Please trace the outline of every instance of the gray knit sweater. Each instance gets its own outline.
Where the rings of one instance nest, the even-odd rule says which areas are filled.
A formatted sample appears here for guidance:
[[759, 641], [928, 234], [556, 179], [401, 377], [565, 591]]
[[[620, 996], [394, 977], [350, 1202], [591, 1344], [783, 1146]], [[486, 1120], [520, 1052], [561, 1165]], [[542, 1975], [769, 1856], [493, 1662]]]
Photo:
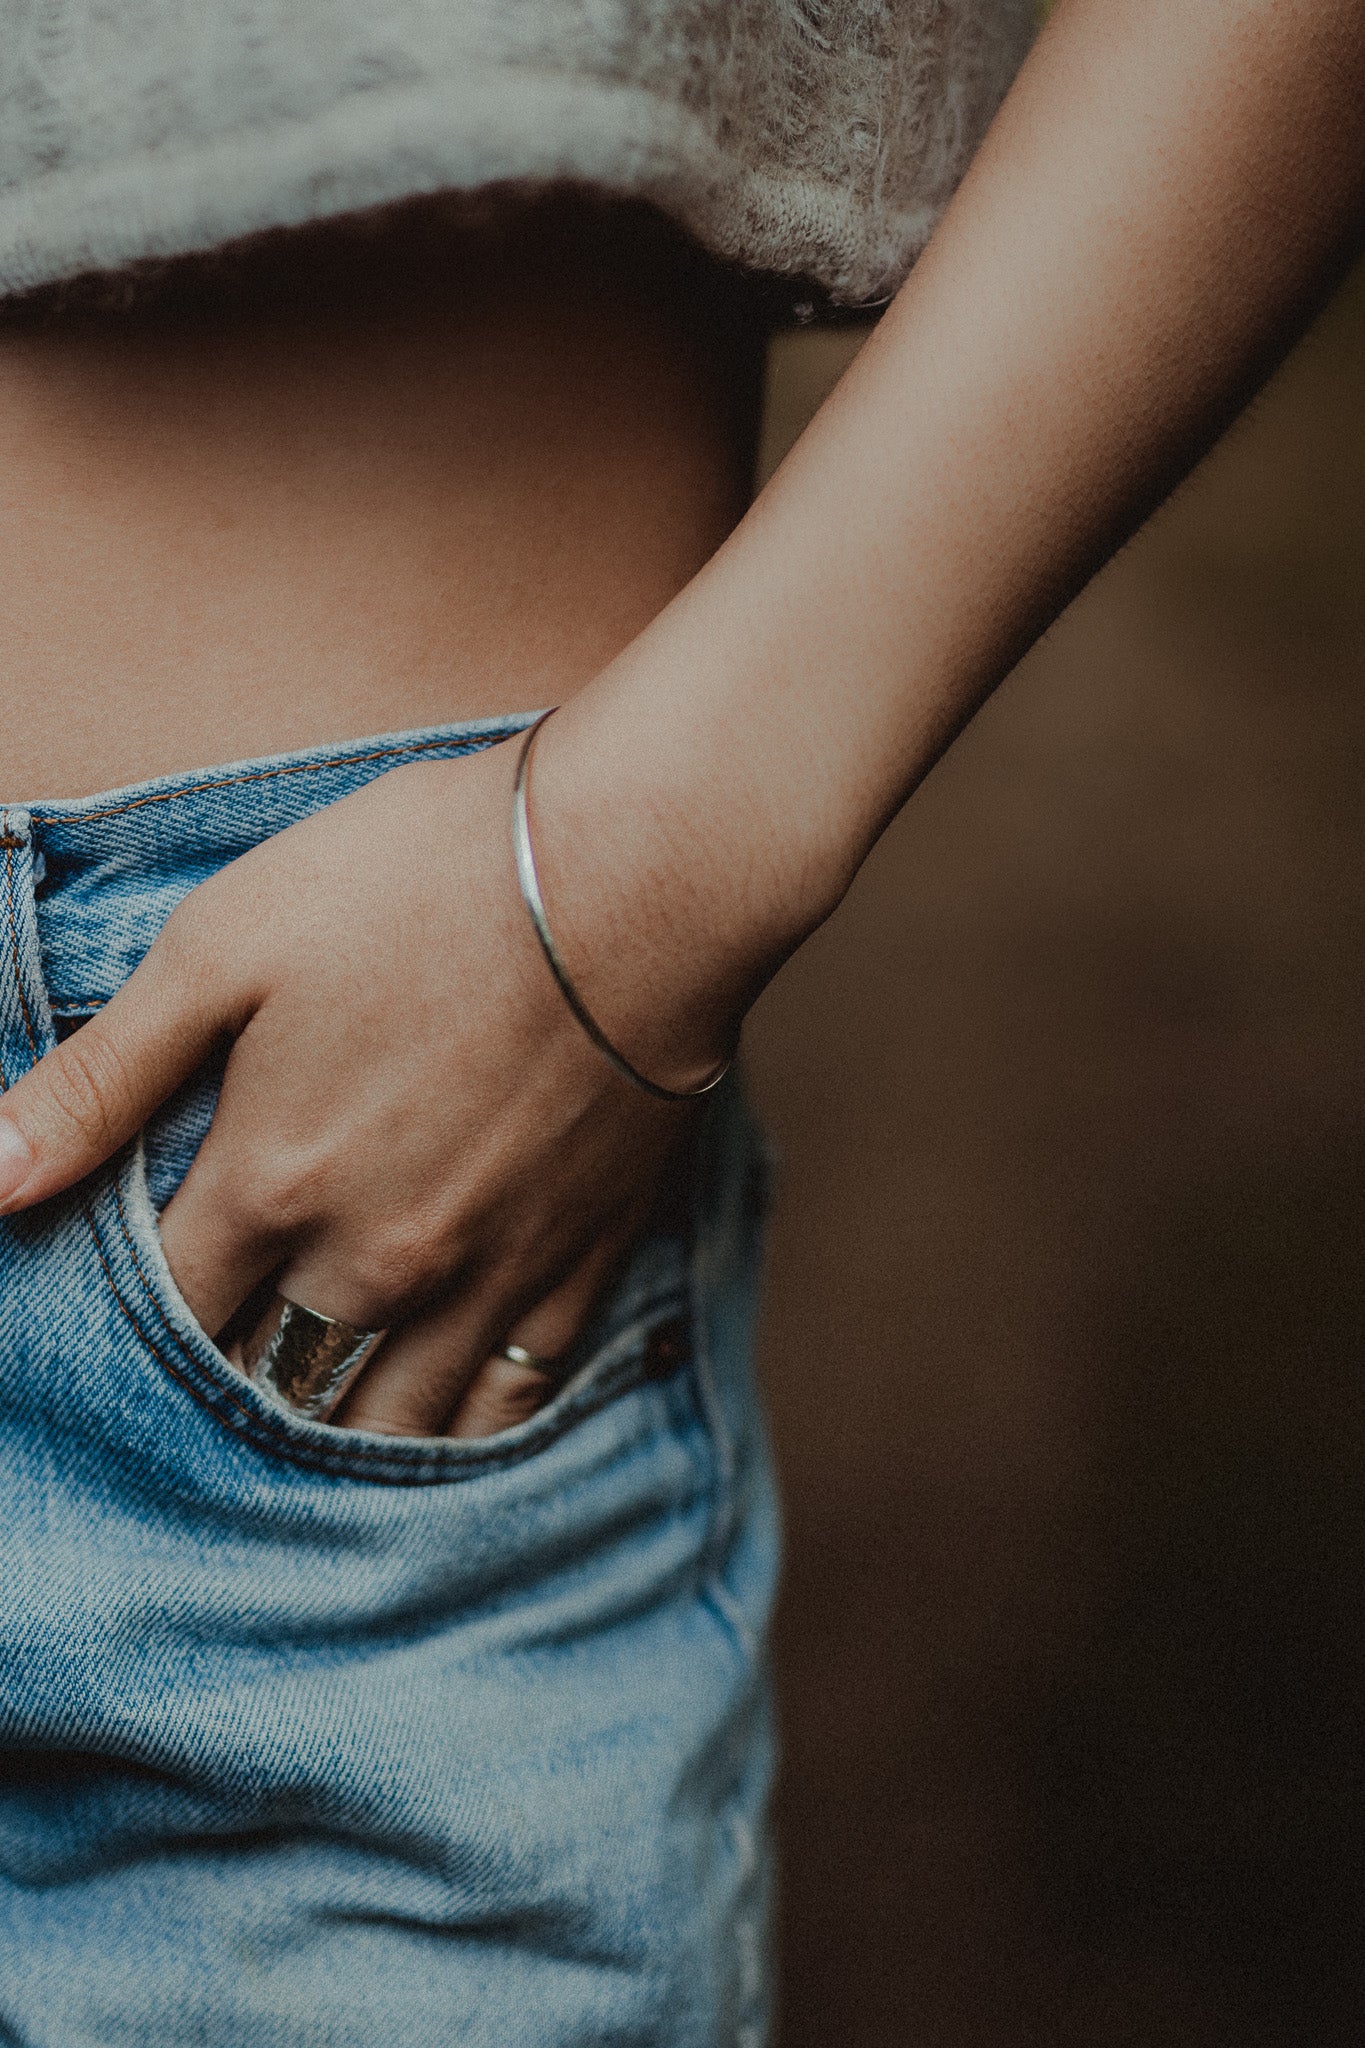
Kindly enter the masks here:
[[0, 0], [0, 294], [152, 256], [201, 251], [264, 228], [346, 213], [420, 193], [473, 188], [494, 180], [570, 178], [655, 200], [713, 249], [763, 269], [809, 278], [845, 303], [879, 299], [898, 285], [952, 191], [1027, 46], [1036, 0]]

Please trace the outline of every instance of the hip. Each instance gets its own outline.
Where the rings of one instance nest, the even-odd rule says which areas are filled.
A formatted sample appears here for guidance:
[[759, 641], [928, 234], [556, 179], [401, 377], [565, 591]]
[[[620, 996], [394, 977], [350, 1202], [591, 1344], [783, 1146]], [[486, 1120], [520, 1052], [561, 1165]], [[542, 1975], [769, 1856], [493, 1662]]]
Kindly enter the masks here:
[[[763, 1153], [737, 1090], [721, 1090], [701, 1133], [680, 1224], [643, 1242], [597, 1317], [576, 1376], [531, 1420], [485, 1440], [391, 1439], [302, 1420], [239, 1377], [189, 1315], [159, 1251], [157, 1217], [212, 1118], [214, 1075], [202, 1074], [110, 1169], [47, 1207], [0, 1223], [0, 1450], [7, 1477], [6, 1571], [0, 1589], [0, 2021], [14, 2040], [313, 2043], [607, 2039], [681, 2045], [758, 2036], [769, 1732], [763, 1647], [775, 1568], [775, 1509], [751, 1363], [762, 1210]], [[9, 1080], [120, 985], [187, 888], [238, 850], [401, 760], [488, 744], [517, 719], [407, 733], [174, 778], [76, 803], [7, 810], [0, 845], [9, 945], [0, 983], [0, 1061]]]

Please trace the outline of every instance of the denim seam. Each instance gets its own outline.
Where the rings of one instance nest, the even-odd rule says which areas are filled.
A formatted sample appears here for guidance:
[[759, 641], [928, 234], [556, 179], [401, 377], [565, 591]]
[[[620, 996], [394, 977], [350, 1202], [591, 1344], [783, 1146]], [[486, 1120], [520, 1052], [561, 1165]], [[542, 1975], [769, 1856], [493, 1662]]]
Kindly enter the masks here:
[[[7, 811], [0, 815], [0, 846], [6, 850], [7, 860], [12, 857], [12, 851], [24, 845], [25, 840], [9, 831], [9, 815]], [[7, 1091], [10, 1085], [3, 1059], [0, 1056], [0, 1091]], [[18, 965], [16, 948], [16, 982]], [[11, 909], [11, 925], [13, 928], [13, 915]], [[20, 993], [22, 1001], [22, 987]]]
[[[473, 743], [445, 737], [356, 754], [343, 752], [317, 760], [289, 762], [236, 775], [209, 778], [196, 784], [135, 798], [124, 803], [76, 815], [55, 813], [52, 819], [70, 831], [87, 823], [94, 824], [135, 810], [235, 786], [292, 775], [323, 771], [343, 766], [359, 766], [383, 759], [454, 749], [458, 755], [476, 752], [512, 736], [522, 728], [512, 725], [503, 730], [480, 733]], [[34, 805], [32, 815], [41, 822], [45, 817], [43, 805]]]
[[[517, 1464], [549, 1448], [566, 1430], [625, 1391], [640, 1377], [640, 1362], [632, 1359], [628, 1370], [605, 1374], [581, 1405], [567, 1408], [554, 1432], [500, 1452], [448, 1460], [426, 1448], [406, 1454], [397, 1448], [378, 1453], [369, 1447], [302, 1444], [258, 1415], [225, 1384], [203, 1385], [200, 1365], [169, 1321], [138, 1256], [116, 1183], [115, 1203], [124, 1244], [145, 1294], [168, 1336], [195, 1376], [182, 1370], [145, 1329], [126, 1300], [104, 1250], [91, 1204], [83, 1204], [96, 1254], [116, 1302], [141, 1343], [178, 1385], [215, 1419], [268, 1454], [334, 1476], [374, 1483], [433, 1484], [453, 1483]], [[634, 1323], [644, 1331], [659, 1310], [674, 1307], [672, 1296], [643, 1307]]]
[[[7, 910], [15, 984], [31, 1053], [35, 1062], [39, 1057], [38, 1042], [24, 984], [15, 904], [14, 863], [15, 845], [24, 845], [7, 834], [4, 843], [6, 871]], [[0, 1084], [7, 1085], [3, 1080], [0, 1075]]]
[[741, 1657], [750, 1665], [755, 1664], [760, 1651], [746, 1620], [723, 1580], [723, 1562], [735, 1524], [737, 1467], [736, 1449], [716, 1384], [711, 1360], [706, 1298], [708, 1291], [702, 1269], [707, 1257], [708, 1239], [704, 1221], [694, 1227], [694, 1249], [689, 1278], [691, 1298], [689, 1306], [693, 1330], [693, 1366], [700, 1407], [711, 1446], [713, 1467], [712, 1512], [703, 1567], [705, 1595]]
[[[617, 1396], [641, 1375], [640, 1360], [627, 1360], [585, 1390], [582, 1400], [566, 1408], [556, 1430], [500, 1452], [448, 1460], [428, 1446], [408, 1452], [338, 1444], [335, 1448], [301, 1442], [257, 1412], [227, 1384], [212, 1379], [169, 1318], [142, 1262], [124, 1207], [121, 1187], [115, 1178], [113, 1189], [119, 1232], [143, 1294], [186, 1370], [169, 1357], [129, 1304], [107, 1256], [91, 1204], [82, 1204], [97, 1257], [117, 1305], [140, 1342], [159, 1364], [212, 1417], [269, 1454], [306, 1467], [356, 1479], [409, 1483], [449, 1483], [515, 1464], [549, 1447], [564, 1431]], [[53, 821], [68, 829], [103, 822], [131, 811], [242, 784], [445, 751], [456, 758], [483, 749], [522, 730], [520, 723], [508, 723], [463, 741], [448, 735], [360, 752], [339, 750], [320, 759], [286, 761], [235, 775], [215, 776], [74, 816], [54, 814]], [[633, 1321], [644, 1335], [652, 1318], [675, 1305], [671, 1296], [643, 1306]], [[11, 854], [8, 872], [10, 924], [17, 981], [20, 970]], [[31, 1012], [20, 980], [19, 993], [31, 1049], [38, 1053]], [[31, 815], [43, 822], [43, 807], [33, 806]], [[6, 836], [0, 844], [26, 845]]]
[[[208, 1390], [178, 1366], [143, 1327], [125, 1297], [111, 1268], [90, 1205], [84, 1205], [96, 1254], [118, 1306], [140, 1342], [168, 1375], [218, 1422], [264, 1450], [287, 1457], [290, 1461], [335, 1477], [357, 1477], [394, 1482], [397, 1475], [386, 1468], [389, 1461], [374, 1460], [375, 1470], [358, 1473], [353, 1462], [329, 1454], [326, 1449], [274, 1440], [258, 1418], [224, 1385]], [[137, 1261], [135, 1247], [123, 1222], [123, 1236], [149, 1300], [170, 1337], [188, 1363], [193, 1363], [191, 1355], [168, 1322]], [[393, 1458], [402, 1480], [408, 1477], [414, 1461]]]
[[762, 2048], [767, 2002], [767, 1971], [761, 1927], [753, 1909], [753, 1886], [762, 1868], [763, 1859], [753, 1824], [738, 1800], [733, 1801], [726, 1818], [745, 1908], [736, 1918], [734, 1932], [737, 2020], [735, 2048]]
[[139, 1323], [121, 1291], [109, 1263], [90, 1202], [82, 1201], [82, 1208], [89, 1230], [96, 1256], [118, 1306], [139, 1340], [152, 1354], [173, 1380], [199, 1399], [198, 1391], [170, 1359], [166, 1358]]

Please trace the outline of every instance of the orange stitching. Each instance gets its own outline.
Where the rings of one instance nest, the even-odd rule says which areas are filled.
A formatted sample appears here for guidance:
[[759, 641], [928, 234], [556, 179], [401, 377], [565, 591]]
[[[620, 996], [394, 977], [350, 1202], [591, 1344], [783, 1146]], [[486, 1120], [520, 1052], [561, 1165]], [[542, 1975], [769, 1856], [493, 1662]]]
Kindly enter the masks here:
[[[122, 1199], [121, 1187], [116, 1178], [113, 1188], [116, 1208], [125, 1245], [149, 1303], [172, 1342], [186, 1359], [195, 1362], [184, 1340], [171, 1323], [164, 1310], [141, 1262], [128, 1222]], [[260, 1420], [232, 1386], [225, 1384], [215, 1390], [242, 1416], [245, 1422], [256, 1428]], [[167, 1363], [155, 1346], [151, 1346], [155, 1355]], [[150, 1343], [144, 1332], [144, 1341]]]
[[[136, 809], [237, 785], [342, 766], [361, 765], [402, 755], [453, 747], [464, 747], [466, 751], [477, 751], [511, 735], [518, 728], [510, 727], [505, 731], [479, 735], [472, 743], [449, 738], [420, 741], [361, 754], [340, 754], [323, 760], [289, 763], [235, 776], [208, 779], [197, 784], [132, 799], [123, 804], [76, 815], [52, 813], [57, 822], [67, 826], [98, 822]], [[41, 806], [36, 806], [33, 814], [41, 820], [45, 815]]]
[[83, 1201], [82, 1205], [98, 1260], [117, 1304], [137, 1336], [174, 1380], [197, 1398], [201, 1398], [199, 1391], [157, 1347], [138, 1322], [124, 1300], [107, 1259], [95, 1224], [93, 1212], [88, 1201]]
[[[256, 1445], [305, 1468], [362, 1483], [415, 1484], [449, 1484], [455, 1482], [460, 1468], [441, 1459], [433, 1460], [425, 1449], [405, 1456], [395, 1447], [377, 1456], [340, 1443], [334, 1449], [297, 1442], [256, 1414], [226, 1385], [215, 1385], [210, 1392], [240, 1417], [240, 1433]], [[205, 1387], [183, 1373], [143, 1328], [125, 1300], [104, 1251], [90, 1202], [81, 1200], [96, 1255], [118, 1307], [139, 1341], [177, 1384], [209, 1414], [231, 1426], [231, 1417], [223, 1418]], [[166, 1317], [141, 1267], [122, 1206], [121, 1192], [115, 1180], [114, 1189], [125, 1245], [150, 1301], [172, 1339], [187, 1361], [192, 1357]], [[470, 1475], [500, 1470], [527, 1454], [519, 1449], [517, 1456], [470, 1460], [465, 1468]]]
[[[186, 1358], [192, 1358], [183, 1340], [170, 1322], [155, 1293], [140, 1260], [128, 1223], [122, 1200], [121, 1186], [115, 1178], [113, 1189], [120, 1224], [126, 1247], [149, 1302], [170, 1339]], [[222, 1394], [248, 1420], [255, 1420], [251, 1410], [242, 1402], [235, 1389], [225, 1385], [221, 1390]]]
[[6, 845], [7, 905], [15, 979], [30, 1049], [35, 1062], [39, 1056], [37, 1039], [23, 983], [14, 898], [14, 859], [12, 847]]
[[[354, 1446], [338, 1446], [334, 1453], [328, 1448], [297, 1445], [284, 1432], [272, 1430], [229, 1384], [216, 1385], [213, 1392], [239, 1415], [252, 1437], [262, 1437], [285, 1456], [297, 1457], [328, 1470], [340, 1470], [354, 1475], [357, 1465]], [[185, 1343], [168, 1318], [140, 1260], [123, 1205], [121, 1187], [116, 1179], [112, 1187], [124, 1242], [148, 1300], [171, 1341], [187, 1361], [195, 1362]], [[154, 1356], [202, 1405], [209, 1406], [202, 1390], [175, 1367], [130, 1314], [103, 1253], [89, 1204], [84, 1205], [98, 1257], [120, 1308]], [[377, 1461], [382, 1469], [395, 1465], [401, 1473], [429, 1469], [430, 1459], [422, 1452], [405, 1453], [396, 1447]]]
[[[10, 1079], [4, 1070], [4, 1061], [0, 1060], [0, 1087], [9, 1087]], [[23, 999], [23, 989], [19, 989], [20, 999]], [[4, 846], [8, 846], [8, 840], [4, 840]], [[11, 857], [6, 854], [6, 860]]]
[[[59, 822], [77, 825], [96, 822], [153, 804], [172, 801], [208, 791], [293, 774], [305, 773], [346, 765], [364, 765], [377, 760], [467, 744], [448, 736], [354, 755], [343, 753], [322, 760], [285, 764], [239, 776], [211, 779], [186, 787], [130, 800], [124, 804], [63, 819], [60, 813], [53, 814]], [[38, 1051], [33, 1023], [19, 971], [19, 954], [14, 912], [12, 854], [27, 843], [22, 837], [4, 833], [0, 835], [0, 846], [6, 853], [8, 908], [18, 993], [30, 1047], [36, 1058]], [[467, 750], [478, 751], [478, 740], [489, 746], [517, 729], [510, 727], [505, 731], [481, 735]], [[9, 1087], [0, 1063], [0, 1090]], [[37, 806], [36, 815], [43, 817], [42, 806]]]
[[[103, 1249], [89, 1203], [82, 1203], [96, 1254], [117, 1305], [136, 1336], [173, 1380], [212, 1415], [216, 1412], [202, 1387], [184, 1373], [159, 1347], [140, 1324], [123, 1297]], [[231, 1388], [224, 1386], [213, 1389], [241, 1418], [244, 1434], [253, 1439], [264, 1436], [274, 1450], [296, 1462], [337, 1475], [346, 1473], [348, 1468], [321, 1448], [317, 1450], [276, 1438], [236, 1396]], [[163, 1323], [185, 1357], [184, 1345], [162, 1315]], [[161, 1314], [160, 1307], [149, 1291], [149, 1298]]]
[[[450, 737], [419, 741], [360, 754], [338, 754], [319, 761], [288, 763], [238, 776], [205, 780], [194, 785], [137, 798], [127, 803], [73, 816], [56, 811], [48, 815], [52, 822], [73, 827], [100, 821], [146, 806], [172, 801], [218, 789], [277, 777], [361, 764], [456, 746], [471, 753], [511, 736], [519, 728], [510, 726], [465, 740]], [[37, 1054], [28, 1008], [21, 983], [19, 991], [31, 1045]], [[0, 836], [0, 848], [25, 846], [25, 839]], [[32, 814], [42, 822], [45, 816], [42, 806], [35, 806]], [[0, 1066], [0, 1090], [9, 1086]]]
[[[187, 1360], [194, 1361], [183, 1339], [170, 1322], [143, 1268], [128, 1223], [122, 1200], [121, 1188], [116, 1178], [113, 1190], [124, 1242], [147, 1298], [171, 1341]], [[256, 1425], [260, 1420], [232, 1386], [225, 1384], [215, 1389], [249, 1424]], [[168, 1363], [146, 1335], [142, 1333], [155, 1355], [164, 1363]], [[119, 1293], [107, 1264], [105, 1268], [117, 1297]], [[194, 1392], [195, 1388], [182, 1378], [181, 1382]], [[96, 1236], [97, 1252], [100, 1247]]]
[[[230, 1387], [222, 1386], [212, 1390], [240, 1416], [244, 1434], [253, 1440], [264, 1438], [273, 1452], [294, 1462], [338, 1476], [361, 1478], [370, 1476], [341, 1445], [334, 1454], [329, 1449], [295, 1443], [281, 1433], [275, 1433], [238, 1398]], [[212, 1415], [216, 1412], [203, 1387], [183, 1373], [142, 1327], [124, 1299], [104, 1251], [89, 1201], [81, 1202], [96, 1254], [116, 1303], [133, 1332], [171, 1378]], [[149, 1298], [183, 1355], [189, 1356], [149, 1289]], [[376, 1477], [397, 1484], [386, 1460], [376, 1461]], [[393, 1459], [401, 1472], [424, 1469], [422, 1461]], [[124, 1223], [124, 1233], [136, 1267], [137, 1259]], [[145, 1288], [146, 1279], [138, 1267]]]

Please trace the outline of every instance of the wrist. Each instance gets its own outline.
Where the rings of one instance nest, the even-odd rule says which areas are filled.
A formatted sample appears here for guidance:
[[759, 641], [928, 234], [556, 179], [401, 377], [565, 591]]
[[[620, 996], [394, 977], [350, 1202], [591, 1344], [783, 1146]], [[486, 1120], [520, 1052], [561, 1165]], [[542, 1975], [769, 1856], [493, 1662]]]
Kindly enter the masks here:
[[[546, 920], [555, 954], [580, 1001], [615, 1050], [636, 1070], [670, 1089], [693, 1090], [731, 1056], [742, 1017], [770, 972], [743, 884], [718, 872], [713, 837], [653, 764], [618, 749], [589, 720], [574, 717], [576, 698], [537, 735], [527, 792], [527, 822]], [[513, 808], [509, 801], [507, 827], [509, 870], [512, 866]], [[518, 904], [530, 939], [536, 927], [525, 901]]]
[[717, 1062], [703, 1077], [683, 1082], [680, 1076], [668, 1084], [643, 1073], [602, 1028], [581, 995], [549, 925], [529, 821], [531, 771], [537, 744], [554, 710], [547, 710], [533, 720], [518, 744], [512, 806], [514, 859], [521, 896], [544, 960], [571, 1014], [600, 1055], [620, 1076], [645, 1093], [666, 1100], [685, 1100], [709, 1093], [732, 1064], [728, 1056]]
[[528, 817], [548, 922], [573, 985], [608, 1037], [635, 1066], [672, 1086], [692, 1087], [731, 1053], [742, 1018], [778, 967], [838, 903], [858, 865], [855, 859], [831, 857], [817, 839], [794, 829], [781, 804], [745, 786], [754, 766], [750, 736], [707, 721], [681, 691], [653, 688], [638, 672], [623, 683], [618, 664], [563, 707], [537, 739]]

